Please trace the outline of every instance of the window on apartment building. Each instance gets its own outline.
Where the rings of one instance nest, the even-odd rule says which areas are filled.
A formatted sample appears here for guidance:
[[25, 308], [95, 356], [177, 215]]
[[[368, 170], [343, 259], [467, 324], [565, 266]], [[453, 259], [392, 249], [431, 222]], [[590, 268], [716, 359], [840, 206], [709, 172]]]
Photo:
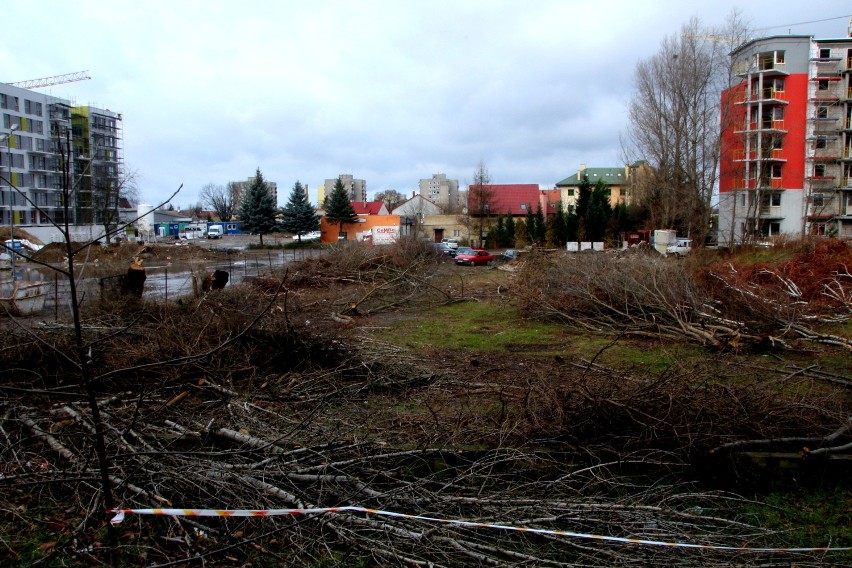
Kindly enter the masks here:
[[782, 169], [781, 164], [773, 164], [770, 170], [771, 174], [770, 174], [772, 178], [778, 179], [782, 177]]
[[775, 59], [776, 63], [782, 63], [782, 65], [785, 61], [785, 52], [784, 50], [780, 50], [775, 52]]
[[761, 199], [761, 203], [762, 207], [776, 207], [780, 206], [780, 193], [772, 193], [770, 194], [764, 194]]
[[814, 164], [814, 176], [817, 177], [824, 177], [826, 173], [826, 168], [825, 164]]
[[31, 115], [42, 116], [42, 104], [34, 101], [26, 100], [25, 98], [24, 112]]
[[575, 193], [575, 190], [573, 189], [568, 189], [567, 191], [567, 195], [570, 197], [574, 197]]
[[782, 149], [783, 143], [783, 138], [780, 136], [775, 136], [771, 138], [770, 143], [770, 147], [773, 149]]
[[825, 204], [825, 199], [823, 195], [821, 194], [816, 194], [812, 196], [812, 202], [814, 207], [822, 208]]
[[829, 86], [829, 81], [827, 80], [820, 80], [817, 82], [817, 86], [818, 90], [823, 91], [828, 90]]
[[827, 147], [827, 143], [826, 139], [820, 138], [815, 141], [815, 148], [819, 149], [823, 149]]
[[831, 49], [829, 48], [821, 48], [819, 52], [819, 58], [823, 59], [827, 59], [831, 57]]
[[816, 118], [821, 119], [827, 119], [828, 117], [828, 107], [826, 106], [819, 106], [816, 110]]

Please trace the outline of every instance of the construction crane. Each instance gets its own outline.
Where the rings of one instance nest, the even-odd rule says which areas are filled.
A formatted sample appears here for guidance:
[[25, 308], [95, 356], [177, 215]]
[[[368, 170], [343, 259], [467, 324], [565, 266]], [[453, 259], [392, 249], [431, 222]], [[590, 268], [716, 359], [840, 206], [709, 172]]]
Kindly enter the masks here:
[[88, 74], [88, 70], [77, 72], [54, 76], [10, 83], [9, 84], [16, 87], [27, 89], [33, 89], [46, 87], [90, 79], [92, 78]]

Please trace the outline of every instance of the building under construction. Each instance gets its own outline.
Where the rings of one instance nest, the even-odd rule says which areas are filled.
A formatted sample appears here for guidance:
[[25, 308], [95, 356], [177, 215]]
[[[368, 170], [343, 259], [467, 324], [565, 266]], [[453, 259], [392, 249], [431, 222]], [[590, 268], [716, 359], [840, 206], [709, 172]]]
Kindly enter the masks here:
[[[117, 222], [119, 202], [123, 192], [123, 167], [121, 114], [106, 109], [77, 105], [71, 101], [44, 94], [18, 85], [41, 87], [70, 81], [45, 82], [48, 78], [24, 83], [0, 83], [0, 112], [3, 118], [0, 134], [0, 225], [40, 227], [67, 221], [73, 225], [113, 225]], [[68, 163], [69, 201], [66, 209], [63, 194], [63, 163]]]
[[834, 236], [852, 239], [852, 20], [848, 37], [820, 39], [802, 35], [771, 36], [752, 40], [737, 48], [731, 55], [740, 82], [723, 94], [720, 178], [720, 215], [719, 242], [725, 244], [762, 240], [785, 234], [796, 237]]

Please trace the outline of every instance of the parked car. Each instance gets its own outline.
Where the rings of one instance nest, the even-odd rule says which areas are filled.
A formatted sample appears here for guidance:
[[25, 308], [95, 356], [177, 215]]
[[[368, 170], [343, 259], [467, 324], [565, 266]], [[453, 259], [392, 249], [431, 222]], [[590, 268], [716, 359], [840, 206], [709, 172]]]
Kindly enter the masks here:
[[442, 242], [440, 243], [433, 243], [433, 246], [437, 252], [439, 252], [451, 256], [455, 254], [455, 251], [446, 243]]
[[477, 265], [488, 265], [494, 261], [494, 256], [486, 250], [476, 249], [470, 249], [472, 251], [456, 255], [455, 260], [457, 264], [464, 264], [472, 266]]
[[666, 248], [666, 255], [673, 255], [679, 257], [683, 257], [690, 253], [691, 249], [691, 239], [677, 239], [676, 244], [670, 245]]
[[518, 251], [514, 249], [508, 249], [503, 252], [501, 256], [503, 261], [509, 261], [516, 260], [519, 255]]
[[446, 244], [452, 249], [458, 249], [459, 245], [458, 240], [454, 238], [445, 238], [440, 242]]
[[319, 231], [312, 231], [301, 235], [301, 241], [321, 239], [321, 232]]
[[451, 253], [451, 256], [457, 256], [460, 254], [469, 254], [473, 249], [470, 247], [458, 247], [457, 249], [453, 249]]

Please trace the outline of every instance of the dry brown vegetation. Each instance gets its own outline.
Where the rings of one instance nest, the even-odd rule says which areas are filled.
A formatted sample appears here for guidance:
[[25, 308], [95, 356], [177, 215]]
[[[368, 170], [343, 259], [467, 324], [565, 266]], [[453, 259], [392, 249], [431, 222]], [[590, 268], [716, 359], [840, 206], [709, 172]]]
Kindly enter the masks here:
[[850, 339], [818, 331], [813, 324], [846, 323], [852, 316], [852, 250], [844, 241], [820, 242], [793, 259], [780, 263], [757, 263], [741, 264], [734, 260], [703, 265], [697, 262], [673, 262], [669, 259], [630, 252], [607, 255], [554, 256], [534, 258], [518, 273], [522, 310], [533, 317], [559, 320], [585, 332], [691, 341], [721, 349], [760, 345], [783, 347], [789, 342], [801, 340], [833, 344], [852, 349]]
[[[86, 387], [95, 392], [105, 427], [111, 485], [120, 507], [286, 508], [352, 505], [437, 517], [618, 536], [733, 546], [766, 546], [788, 541], [743, 512], [748, 499], [696, 481], [730, 480], [729, 455], [744, 448], [810, 454], [798, 477], [826, 475], [827, 458], [850, 443], [849, 375], [807, 364], [794, 356], [801, 341], [843, 353], [843, 342], [814, 343], [841, 333], [817, 331], [825, 320], [836, 326], [844, 312], [831, 294], [849, 295], [850, 283], [834, 260], [849, 252], [835, 251], [799, 274], [825, 274], [824, 287], [796, 283], [804, 302], [819, 303], [818, 309], [772, 307], [788, 294], [797, 264], [767, 266], [750, 274], [732, 259], [712, 266], [637, 256], [565, 258], [532, 256], [513, 272], [448, 265], [422, 244], [406, 242], [392, 249], [340, 248], [314, 260], [291, 264], [280, 273], [177, 303], [108, 300], [87, 304], [82, 330], [92, 373]], [[821, 565], [822, 556], [802, 553], [739, 553], [662, 548], [466, 527], [355, 513], [250, 519], [130, 517], [119, 528], [116, 549], [125, 563], [136, 565], [514, 565], [733, 565], [779, 563]], [[5, 319], [0, 409], [4, 534], [0, 556], [6, 563], [87, 564], [107, 561], [105, 517], [93, 447], [94, 419], [84, 393], [68, 327], [63, 322], [21, 325]], [[612, 343], [575, 357], [556, 344], [516, 352], [469, 353], [443, 344], [421, 351], [378, 336], [391, 325], [397, 331], [441, 306], [488, 301], [519, 306], [530, 316], [613, 337]], [[686, 341], [713, 345], [707, 357], [680, 361], [655, 370], [606, 359], [625, 340], [645, 350]], [[767, 282], [780, 285], [749, 310], [749, 291]], [[751, 347], [776, 349], [770, 362], [749, 357]], [[773, 326], [795, 315], [787, 334]], [[800, 324], [814, 335], [804, 336], [793, 327]]]

